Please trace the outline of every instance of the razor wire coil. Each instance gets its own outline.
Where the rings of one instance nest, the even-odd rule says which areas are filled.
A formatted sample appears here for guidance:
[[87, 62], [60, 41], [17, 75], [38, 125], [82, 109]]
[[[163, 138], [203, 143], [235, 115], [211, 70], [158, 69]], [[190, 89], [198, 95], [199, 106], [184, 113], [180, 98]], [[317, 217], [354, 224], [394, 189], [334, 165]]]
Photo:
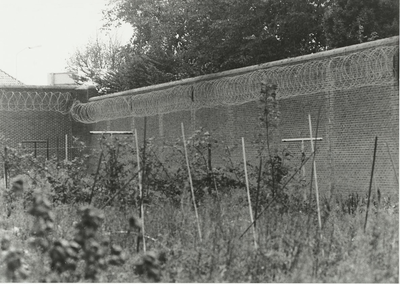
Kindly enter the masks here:
[[0, 111], [49, 111], [58, 112], [64, 114], [69, 114], [72, 100], [72, 95], [68, 92], [51, 92], [29, 91], [14, 91], [4, 90], [0, 89]]
[[190, 84], [172, 86], [168, 88], [139, 94], [125, 95], [83, 103], [73, 100], [70, 92], [14, 91], [0, 89], [0, 111], [52, 111], [64, 114], [70, 113], [75, 120], [84, 123], [91, 123], [129, 117], [140, 117], [164, 114], [181, 111], [191, 111], [203, 108], [211, 108], [219, 106], [239, 105], [259, 99], [261, 82], [266, 81], [278, 86], [277, 95], [280, 100], [296, 96], [339, 90], [346, 90], [366, 86], [387, 85], [393, 83], [393, 57], [398, 51], [398, 45], [385, 45], [371, 48], [338, 56], [331, 56], [298, 63], [287, 64], [254, 71], [243, 74], [197, 82]]
[[178, 85], [163, 89], [135, 95], [127, 95], [82, 103], [76, 100], [71, 108], [71, 115], [75, 120], [85, 123], [90, 123], [121, 118], [150, 116], [180, 111], [186, 111], [220, 106], [239, 105], [259, 99], [261, 82], [266, 81], [278, 86], [277, 95], [280, 100], [296, 96], [338, 90], [346, 90], [365, 86], [384, 85], [393, 83], [393, 56], [398, 50], [398, 45], [389, 45], [371, 48], [339, 56], [333, 56], [301, 63], [272, 67], [234, 76], [198, 82], [189, 85]]

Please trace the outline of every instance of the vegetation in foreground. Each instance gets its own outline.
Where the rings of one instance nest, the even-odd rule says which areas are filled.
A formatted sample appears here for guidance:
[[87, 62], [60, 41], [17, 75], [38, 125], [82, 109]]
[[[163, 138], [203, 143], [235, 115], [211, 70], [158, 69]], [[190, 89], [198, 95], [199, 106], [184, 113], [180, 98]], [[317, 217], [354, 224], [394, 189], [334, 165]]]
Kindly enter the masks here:
[[[207, 197], [199, 208], [199, 216], [203, 238], [200, 242], [197, 232], [195, 215], [189, 198], [183, 198], [180, 208], [171, 202], [153, 203], [146, 206], [145, 232], [147, 253], [143, 253], [142, 244], [137, 252], [138, 229], [131, 225], [136, 208], [121, 210], [112, 206], [99, 211], [89, 207], [81, 208], [77, 205], [44, 206], [39, 202], [27, 213], [21, 204], [15, 207], [11, 218], [6, 218], [6, 210], [1, 211], [2, 247], [1, 282], [22, 281], [36, 282], [49, 281], [66, 282], [91, 280], [98, 282], [276, 282], [398, 282], [399, 268], [398, 256], [399, 246], [398, 212], [394, 212], [391, 204], [377, 210], [374, 206], [365, 234], [363, 228], [365, 217], [365, 206], [349, 207], [342, 203], [324, 204], [323, 229], [320, 236], [315, 212], [285, 210], [279, 205], [269, 207], [257, 222], [258, 248], [254, 247], [251, 231], [240, 237], [249, 225], [248, 209], [241, 200], [244, 194], [243, 190], [235, 190], [216, 199]], [[51, 221], [45, 217], [40, 216], [52, 215]], [[350, 215], [347, 209], [354, 210]]]
[[[353, 195], [347, 198], [321, 196], [319, 213], [311, 186], [299, 178], [299, 167], [276, 153], [285, 153], [272, 148], [271, 137], [279, 122], [279, 109], [273, 93], [274, 88], [267, 87], [261, 90], [264, 97], [258, 141], [259, 157], [268, 157], [255, 166], [248, 163], [249, 191], [256, 223], [255, 238], [252, 232], [247, 199], [243, 163], [237, 163], [229, 155], [231, 149], [225, 149], [225, 166], [212, 168], [210, 155], [218, 146], [207, 132], [198, 131], [186, 141], [194, 190], [190, 193], [183, 141], [179, 140], [161, 151], [150, 139], [140, 150], [142, 171], [137, 170], [136, 152], [130, 139], [102, 138], [99, 155], [89, 156], [82, 151], [73, 161], [42, 160], [20, 149], [9, 149], [7, 160], [8, 173], [14, 179], [11, 188], [2, 188], [0, 216], [1, 249], [0, 280], [4, 282], [16, 281], [43, 282], [309, 282], [399, 282], [399, 227], [398, 204], [379, 194], [369, 203], [363, 196]], [[95, 158], [96, 169], [92, 175], [89, 170], [88, 158]], [[144, 227], [137, 213], [144, 204]], [[138, 191], [140, 182], [144, 187], [143, 197]], [[199, 219], [201, 238], [196, 224]], [[311, 161], [311, 156], [304, 159], [304, 163]], [[198, 210], [198, 220], [195, 213], [194, 204]], [[321, 217], [321, 229], [318, 220], [318, 213]]]

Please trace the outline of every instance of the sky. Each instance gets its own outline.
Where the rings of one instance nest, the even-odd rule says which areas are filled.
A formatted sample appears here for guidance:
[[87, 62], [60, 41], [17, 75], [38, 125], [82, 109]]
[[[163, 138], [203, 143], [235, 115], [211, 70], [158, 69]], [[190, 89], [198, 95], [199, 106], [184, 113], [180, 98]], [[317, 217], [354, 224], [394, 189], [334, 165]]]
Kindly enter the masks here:
[[[110, 0], [0, 0], [0, 69], [28, 85], [48, 85], [47, 73], [66, 72], [67, 60], [76, 49], [85, 45], [91, 39], [102, 33], [101, 29], [104, 23], [102, 16], [102, 11]], [[126, 43], [132, 35], [132, 31], [128, 24], [112, 30], [112, 36], [117, 38], [121, 43]]]

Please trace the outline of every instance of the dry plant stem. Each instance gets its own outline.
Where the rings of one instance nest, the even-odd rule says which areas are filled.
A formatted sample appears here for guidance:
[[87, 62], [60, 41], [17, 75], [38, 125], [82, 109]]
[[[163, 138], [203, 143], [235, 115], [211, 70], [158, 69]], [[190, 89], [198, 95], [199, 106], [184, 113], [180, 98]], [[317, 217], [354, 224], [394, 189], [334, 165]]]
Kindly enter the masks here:
[[[270, 147], [269, 125], [269, 118], [268, 120], [269, 111], [267, 105], [267, 101], [264, 103], [266, 104], [264, 109], [265, 111], [265, 117], [266, 135], [266, 139], [267, 149], [270, 165], [271, 163], [271, 167], [272, 185], [272, 191], [274, 197], [275, 195], [275, 180], [274, 167], [274, 163], [272, 163], [272, 157]], [[268, 99], [268, 95], [266, 92], [266, 100]], [[264, 88], [262, 87], [261, 91], [261, 95], [263, 93], [262, 89]], [[265, 82], [262, 82], [262, 84], [265, 84]]]
[[[259, 199], [260, 186], [262, 170], [262, 156], [260, 155], [259, 169], [257, 183], [256, 201], [255, 208], [255, 212], [254, 216], [257, 216], [258, 213]], [[256, 221], [254, 221], [254, 227], [256, 227]]]
[[399, 187], [399, 182], [397, 173], [396, 168], [394, 164], [394, 163], [389, 147], [387, 143], [384, 143], [386, 147], [390, 158], [394, 173], [395, 173], [395, 177], [398, 185]]
[[121, 187], [119, 191], [114, 194], [100, 209], [104, 209], [118, 194], [128, 186], [130, 182], [134, 180], [138, 174], [138, 172], [130, 179]]
[[[305, 180], [306, 174], [305, 169], [302, 165], [301, 169], [302, 173], [302, 179]], [[304, 154], [304, 140], [302, 140], [301, 143], [301, 147], [302, 157]], [[316, 135], [317, 137], [317, 134]]]
[[181, 125], [182, 134], [184, 149], [186, 162], [188, 171], [189, 180], [191, 191], [193, 204], [194, 206], [197, 223], [198, 231], [200, 240], [202, 243], [202, 237], [200, 225], [197, 208], [195, 200], [193, 185], [190, 168], [188, 156], [187, 152], [185, 136], [184, 131], [184, 126], [182, 122]]
[[[218, 199], [219, 197], [219, 195], [218, 190], [214, 173], [212, 167], [211, 156], [212, 158], [211, 151], [211, 145], [209, 142], [207, 146], [208, 150], [208, 167], [209, 171], [208, 173], [212, 179], [214, 184], [214, 188], [216, 192], [217, 196]], [[210, 183], [210, 187], [211, 189], [211, 185]]]
[[[313, 161], [313, 168], [315, 183], [315, 190], [317, 206], [318, 217], [318, 221], [320, 232], [321, 234], [322, 228], [321, 215], [320, 211], [319, 196], [318, 182], [316, 168], [316, 163], [314, 158]], [[311, 114], [308, 115], [309, 121], [310, 134], [311, 142], [310, 140], [311, 146], [311, 151], [314, 152], [314, 145], [312, 133]]]
[[[228, 154], [228, 159], [232, 168], [234, 168], [235, 167], [231, 157], [232, 157], [231, 151], [230, 151], [228, 146], [225, 147], [225, 148]], [[234, 174], [236, 178], [237, 181], [240, 182], [241, 182], [241, 178], [238, 176], [236, 172], [234, 172]]]
[[[248, 202], [249, 206], [249, 211], [251, 223], [254, 224], [254, 220], [253, 215], [251, 203], [250, 193], [248, 176], [247, 169], [247, 162], [246, 158], [245, 145], [244, 139], [242, 136], [242, 144], [243, 154], [244, 166], [245, 178], [247, 193]], [[256, 250], [257, 248], [257, 238], [256, 234], [255, 225], [253, 226], [253, 230], [254, 244]]]
[[[146, 243], [144, 233], [145, 235], [144, 216], [144, 209], [143, 198], [142, 179], [142, 174], [140, 166], [140, 153], [138, 139], [137, 130], [135, 129], [134, 131], [136, 148], [137, 158], [137, 168], [139, 183], [140, 204], [140, 212], [142, 223], [142, 232], [143, 251], [146, 252]], [[137, 242], [138, 244], [139, 246], [139, 242]], [[138, 238], [139, 240], [139, 235]]]
[[[142, 234], [138, 233], [129, 231], [125, 231], [121, 230], [122, 231], [105, 232], [104, 231], [104, 235], [119, 234], [123, 235], [124, 234], [129, 234], [137, 236], [139, 236]], [[152, 241], [157, 242], [161, 242], [156, 239], [149, 236], [143, 235], [143, 237]]]
[[370, 203], [370, 199], [372, 186], [373, 176], [375, 164], [376, 157], [376, 153], [377, 147], [378, 138], [376, 135], [375, 140], [375, 142], [374, 149], [372, 167], [370, 181], [368, 195], [367, 207], [365, 220], [364, 227], [364, 232], [365, 234], [367, 223], [368, 215]]
[[[142, 177], [142, 188], [143, 192], [145, 190], [146, 174], [146, 166], [145, 168], [146, 160], [146, 145], [147, 125], [147, 117], [144, 117], [144, 121], [143, 142], [143, 157], [142, 166], [143, 170]], [[142, 200], [141, 201], [142, 203]]]
[[68, 134], [66, 134], [65, 137], [65, 161], [68, 161]]
[[376, 194], [378, 194], [379, 189], [376, 182], [376, 178], [374, 178], [373, 181], [375, 189]]
[[376, 182], [376, 178], [373, 179], [375, 189], [376, 195], [378, 199], [377, 207], [378, 211], [377, 209], [377, 214], [379, 213], [380, 201], [380, 192]]
[[274, 163], [272, 163], [272, 157], [270, 147], [269, 127], [268, 114], [268, 110], [266, 107], [266, 135], [267, 149], [270, 165], [271, 163], [271, 167], [272, 185], [272, 192], [274, 196], [275, 194], [275, 178], [274, 167]]
[[[255, 220], [254, 222], [258, 220], [259, 218], [269, 207], [276, 199], [277, 198], [276, 196], [271, 199], [271, 200], [258, 215], [255, 216]], [[286, 182], [282, 187], [282, 190], [286, 189], [285, 188], [289, 183], [295, 176], [300, 170], [301, 167], [297, 168], [292, 175]], [[308, 160], [313, 156], [315, 155], [315, 152], [313, 152], [305, 159], [304, 160], [301, 165], [305, 165]], [[251, 223], [246, 229], [239, 237], [239, 239], [252, 227], [254, 223]]]
[[212, 172], [213, 179], [214, 183], [214, 187], [216, 191], [216, 194], [219, 201], [219, 194], [217, 185], [214, 172]]
[[103, 151], [101, 151], [97, 167], [93, 183], [91, 190], [91, 193], [89, 201], [89, 206], [92, 202], [93, 196], [94, 195], [94, 191], [97, 181], [97, 179], [101, 165], [101, 163], [103, 156]]

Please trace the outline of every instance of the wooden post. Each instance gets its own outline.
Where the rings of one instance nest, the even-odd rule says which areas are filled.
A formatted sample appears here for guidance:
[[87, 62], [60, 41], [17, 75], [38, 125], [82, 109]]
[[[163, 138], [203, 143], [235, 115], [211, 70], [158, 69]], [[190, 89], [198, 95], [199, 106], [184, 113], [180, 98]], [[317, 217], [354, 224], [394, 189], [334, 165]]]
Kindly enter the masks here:
[[[247, 170], [247, 163], [245, 150], [245, 146], [244, 137], [242, 137], [242, 147], [244, 164], [245, 178], [247, 192], [247, 196], [248, 200], [250, 217], [251, 224], [253, 224], [254, 224], [253, 212], [252, 211], [251, 201], [250, 194], [248, 177]], [[257, 239], [256, 235], [255, 226], [253, 225], [253, 230], [254, 244], [256, 250], [257, 248]]]
[[318, 138], [314, 138], [310, 137], [312, 138], [300, 138], [286, 139], [282, 139], [282, 142], [301, 142], [301, 151], [302, 159], [301, 168], [302, 176], [303, 180], [305, 180], [306, 174], [305, 168], [303, 162], [303, 160], [305, 156], [305, 152], [304, 141], [321, 141], [324, 139], [320, 137]]
[[143, 249], [145, 253], [146, 251], [146, 244], [144, 234], [145, 234], [144, 219], [144, 208], [143, 197], [142, 178], [142, 174], [140, 164], [140, 152], [138, 140], [137, 130], [136, 129], [134, 130], [135, 134], [135, 140], [137, 156], [137, 165], [138, 177], [139, 181], [138, 183], [139, 187], [140, 201], [140, 215], [142, 222], [142, 235]]
[[368, 197], [366, 213], [365, 221], [364, 226], [364, 232], [365, 234], [367, 224], [368, 214], [370, 203], [371, 190], [372, 186], [374, 170], [376, 158], [376, 154], [378, 138], [376, 135], [375, 140], [373, 157], [371, 174], [370, 179], [369, 189], [368, 193]]
[[189, 161], [187, 152], [185, 136], [183, 123], [181, 123], [182, 136], [183, 140], [184, 149], [187, 167], [189, 179], [190, 186], [192, 195], [192, 199], [195, 211], [196, 218], [197, 222], [198, 231], [200, 240], [202, 243], [202, 236], [201, 231], [198, 214], [197, 207], [196, 203], [195, 198], [194, 192], [192, 179], [191, 174]]
[[309, 121], [310, 137], [311, 147], [312, 153], [314, 153], [313, 161], [314, 175], [315, 182], [316, 196], [317, 207], [318, 215], [318, 220], [320, 232], [322, 231], [322, 225], [320, 209], [319, 198], [318, 182], [317, 175], [315, 158], [313, 137], [312, 136], [312, 131], [311, 116], [310, 114], [308, 115]]

